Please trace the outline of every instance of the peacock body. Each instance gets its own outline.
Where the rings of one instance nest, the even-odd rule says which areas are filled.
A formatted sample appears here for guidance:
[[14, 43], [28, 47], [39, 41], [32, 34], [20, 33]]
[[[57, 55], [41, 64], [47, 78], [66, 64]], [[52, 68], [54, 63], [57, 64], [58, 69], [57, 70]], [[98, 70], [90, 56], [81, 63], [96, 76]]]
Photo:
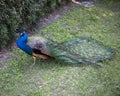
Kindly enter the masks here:
[[[33, 57], [38, 57], [42, 59], [47, 59], [52, 58], [64, 61], [65, 62], [72, 64], [91, 63], [96, 63], [102, 61], [106, 59], [110, 59], [113, 55], [114, 53], [113, 49], [108, 46], [106, 46], [99, 42], [91, 38], [74, 38], [67, 42], [63, 43], [58, 43], [54, 41], [40, 37], [36, 36], [27, 38], [29, 37], [25, 31], [23, 31], [19, 33], [21, 34], [17, 41], [17, 46], [25, 52], [30, 55], [35, 56]], [[35, 64], [35, 59], [34, 62]]]

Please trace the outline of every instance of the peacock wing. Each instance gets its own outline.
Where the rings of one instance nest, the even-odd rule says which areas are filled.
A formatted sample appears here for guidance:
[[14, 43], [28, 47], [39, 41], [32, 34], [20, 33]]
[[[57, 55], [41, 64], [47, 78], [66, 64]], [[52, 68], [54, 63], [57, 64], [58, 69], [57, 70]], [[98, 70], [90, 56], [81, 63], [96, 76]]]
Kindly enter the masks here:
[[46, 47], [46, 40], [44, 38], [40, 37], [30, 37], [27, 44], [32, 48], [40, 50], [41, 52], [47, 55], [49, 55], [49, 53]]

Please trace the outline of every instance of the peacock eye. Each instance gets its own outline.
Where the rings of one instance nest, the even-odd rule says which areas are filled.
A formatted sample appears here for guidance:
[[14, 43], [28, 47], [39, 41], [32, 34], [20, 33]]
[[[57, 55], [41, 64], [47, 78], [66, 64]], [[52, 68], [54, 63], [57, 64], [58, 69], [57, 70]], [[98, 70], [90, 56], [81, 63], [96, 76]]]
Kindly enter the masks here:
[[20, 33], [21, 36], [25, 35], [23, 34], [25, 33]]

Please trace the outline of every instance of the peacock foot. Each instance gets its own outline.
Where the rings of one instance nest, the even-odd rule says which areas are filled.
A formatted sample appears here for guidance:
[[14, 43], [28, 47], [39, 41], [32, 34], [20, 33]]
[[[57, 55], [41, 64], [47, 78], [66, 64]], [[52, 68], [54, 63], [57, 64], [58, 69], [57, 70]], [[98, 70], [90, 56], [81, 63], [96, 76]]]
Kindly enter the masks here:
[[33, 58], [34, 62], [31, 64], [28, 65], [33, 67], [34, 65], [35, 67], [36, 61], [36, 57], [33, 56]]
[[32, 67], [35, 66], [35, 63], [31, 63], [33, 64], [30, 64], [28, 65]]

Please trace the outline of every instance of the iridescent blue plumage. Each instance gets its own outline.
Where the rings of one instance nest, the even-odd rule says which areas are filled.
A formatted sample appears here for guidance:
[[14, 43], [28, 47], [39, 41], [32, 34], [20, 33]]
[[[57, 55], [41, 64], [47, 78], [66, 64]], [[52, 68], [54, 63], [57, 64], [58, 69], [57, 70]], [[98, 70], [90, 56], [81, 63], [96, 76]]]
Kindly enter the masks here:
[[19, 33], [22, 35], [18, 38], [17, 42], [16, 42], [18, 47], [25, 52], [30, 55], [32, 55], [32, 48], [31, 47], [27, 45], [28, 36], [27, 33], [23, 32]]
[[19, 31], [17, 32], [21, 35], [20, 36], [17, 41], [16, 43], [19, 48], [28, 54], [34, 57], [34, 63], [31, 65], [34, 65], [36, 61], [36, 57], [40, 58], [41, 59], [47, 59], [51, 57], [52, 56], [47, 55], [46, 53], [42, 53], [40, 48], [38, 47], [41, 46], [41, 48], [43, 44], [44, 45], [41, 41], [41, 39], [40, 39], [36, 41], [36, 40], [31, 42], [31, 41], [28, 40], [28, 33], [27, 35], [26, 31]]

